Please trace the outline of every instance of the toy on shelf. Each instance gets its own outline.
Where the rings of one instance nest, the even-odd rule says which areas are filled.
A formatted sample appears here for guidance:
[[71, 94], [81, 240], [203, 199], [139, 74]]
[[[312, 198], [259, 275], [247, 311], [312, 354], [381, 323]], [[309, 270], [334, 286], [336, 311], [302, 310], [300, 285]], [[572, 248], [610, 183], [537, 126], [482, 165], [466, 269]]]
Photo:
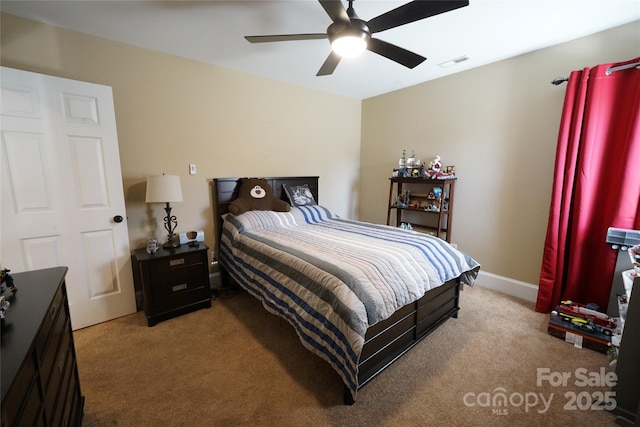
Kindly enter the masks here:
[[441, 208], [442, 196], [442, 188], [438, 187], [433, 187], [427, 196], [427, 201], [426, 205], [424, 209], [425, 211], [434, 212], [440, 212]]
[[406, 150], [403, 150], [402, 156], [399, 161], [398, 163], [399, 169], [403, 169], [406, 168]]
[[414, 150], [408, 158], [406, 154], [406, 150], [403, 150], [402, 157], [398, 160], [398, 169], [393, 169], [392, 176], [394, 178], [418, 178], [441, 179], [455, 179], [455, 166], [449, 166], [443, 167], [440, 156], [435, 156], [426, 166], [416, 155]]
[[419, 158], [417, 158], [413, 150], [410, 157], [406, 158], [406, 150], [403, 150], [402, 156], [399, 160], [398, 165], [398, 169], [393, 169], [392, 177], [409, 178], [419, 178], [423, 176], [424, 170], [424, 165]]
[[428, 168], [424, 170], [424, 174], [425, 178], [436, 179], [455, 179], [455, 166], [447, 166], [443, 168], [440, 156], [436, 156], [429, 164]]
[[[414, 167], [416, 164], [415, 152], [413, 150], [412, 153], [410, 157], [406, 159], [406, 168], [410, 169], [414, 168]], [[404, 153], [403, 154], [404, 156]]]
[[407, 190], [403, 193], [398, 195], [396, 199], [395, 204], [394, 206], [400, 208], [408, 208], [411, 201], [410, 196], [410, 192], [411, 191]]
[[435, 157], [429, 164], [429, 166], [428, 171], [432, 173], [436, 173], [440, 172], [442, 167], [441, 160], [440, 156], [435, 156]]

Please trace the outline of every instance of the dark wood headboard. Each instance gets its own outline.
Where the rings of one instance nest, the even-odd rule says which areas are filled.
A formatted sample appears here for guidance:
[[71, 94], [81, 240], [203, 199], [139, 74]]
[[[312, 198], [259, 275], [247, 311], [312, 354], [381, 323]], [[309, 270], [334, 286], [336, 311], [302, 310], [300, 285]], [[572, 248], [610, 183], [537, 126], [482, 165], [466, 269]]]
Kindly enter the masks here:
[[[216, 249], [219, 244], [222, 230], [222, 216], [228, 212], [229, 205], [237, 196], [237, 189], [239, 178], [213, 178], [213, 207], [214, 222], [216, 229]], [[317, 203], [318, 201], [318, 176], [306, 176], [302, 177], [268, 177], [262, 178], [269, 182], [275, 196], [280, 199], [289, 202], [288, 198], [283, 190], [283, 184], [288, 185], [307, 185], [310, 189]]]

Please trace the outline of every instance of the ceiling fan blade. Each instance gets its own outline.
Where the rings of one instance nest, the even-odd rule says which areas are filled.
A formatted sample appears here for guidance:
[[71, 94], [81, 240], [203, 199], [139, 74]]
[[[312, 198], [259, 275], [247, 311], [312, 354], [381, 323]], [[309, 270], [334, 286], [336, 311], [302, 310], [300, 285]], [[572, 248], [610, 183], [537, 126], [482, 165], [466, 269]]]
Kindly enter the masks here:
[[373, 38], [371, 38], [368, 43], [367, 49], [373, 52], [385, 57], [409, 68], [414, 68], [427, 59], [422, 56], [397, 46], [381, 40]]
[[312, 33], [308, 34], [299, 34], [277, 35], [248, 36], [244, 36], [246, 40], [252, 43], [279, 42], [284, 41], [312, 40], [313, 39], [325, 39], [328, 37], [326, 33]]
[[417, 0], [419, 1], [413, 1], [369, 20], [367, 25], [372, 33], [379, 32], [392, 28], [420, 20], [428, 17], [447, 12], [469, 5], [469, 1], [465, 0], [425, 1]]
[[319, 2], [322, 6], [333, 22], [349, 22], [350, 20], [345, 8], [342, 4], [340, 0], [319, 0]]
[[332, 50], [330, 54], [327, 58], [316, 75], [316, 76], [320, 76], [331, 75], [336, 68], [342, 58]]

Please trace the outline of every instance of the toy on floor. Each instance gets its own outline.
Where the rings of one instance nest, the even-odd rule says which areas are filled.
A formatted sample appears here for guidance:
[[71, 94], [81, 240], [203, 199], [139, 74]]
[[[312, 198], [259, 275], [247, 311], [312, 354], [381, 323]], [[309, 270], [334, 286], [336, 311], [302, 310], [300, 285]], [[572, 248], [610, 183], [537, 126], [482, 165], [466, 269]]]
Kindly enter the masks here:
[[556, 308], [555, 312], [565, 320], [570, 322], [580, 328], [601, 333], [609, 336], [614, 334], [618, 328], [617, 319], [609, 316], [597, 310], [597, 306], [579, 304], [569, 300], [564, 300]]

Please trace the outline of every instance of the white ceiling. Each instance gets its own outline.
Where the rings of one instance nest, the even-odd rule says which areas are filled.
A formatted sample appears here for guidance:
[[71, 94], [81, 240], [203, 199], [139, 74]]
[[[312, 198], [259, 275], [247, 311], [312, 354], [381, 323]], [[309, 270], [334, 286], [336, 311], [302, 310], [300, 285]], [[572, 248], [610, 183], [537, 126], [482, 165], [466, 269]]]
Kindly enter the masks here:
[[[262, 1], [133, 1], [112, 0], [70, 1], [1, 1], [0, 9], [4, 12], [122, 42], [249, 73], [359, 99], [364, 99], [588, 35], [640, 19], [640, 0], [470, 0], [469, 6], [379, 33], [373, 36], [427, 57], [427, 61], [411, 70], [369, 51], [357, 58], [342, 60], [332, 76], [316, 77], [316, 73], [330, 52], [329, 41], [317, 40], [257, 44], [249, 44], [242, 36], [302, 33], [323, 33], [332, 22], [317, 0]], [[356, 0], [353, 6], [361, 19], [369, 20], [408, 1]], [[471, 57], [468, 61], [446, 68], [437, 65], [463, 55]]]

